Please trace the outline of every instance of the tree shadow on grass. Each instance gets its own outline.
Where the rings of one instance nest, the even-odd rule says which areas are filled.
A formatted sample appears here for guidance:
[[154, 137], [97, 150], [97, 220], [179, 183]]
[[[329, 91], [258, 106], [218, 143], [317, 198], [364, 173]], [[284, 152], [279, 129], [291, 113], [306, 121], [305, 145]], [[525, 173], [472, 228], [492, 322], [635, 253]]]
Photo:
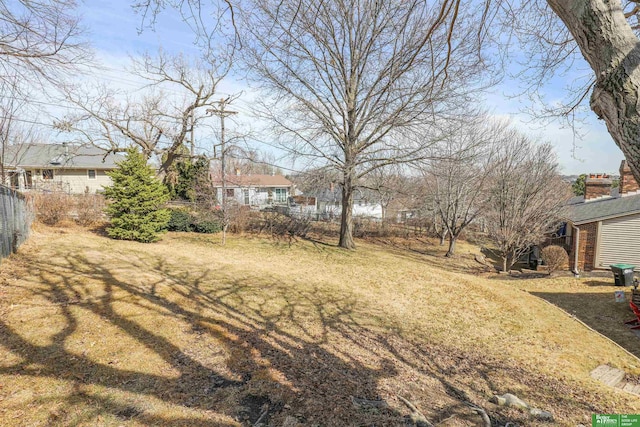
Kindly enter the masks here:
[[[497, 379], [531, 375], [517, 366], [454, 349], [412, 341], [385, 329], [391, 326], [370, 320], [379, 314], [362, 306], [357, 297], [347, 292], [328, 291], [320, 287], [296, 285], [295, 277], [288, 284], [262, 271], [253, 274], [223, 266], [205, 268], [193, 263], [184, 265], [168, 256], [141, 253], [92, 253], [86, 249], [61, 245], [53, 257], [24, 256], [28, 272], [9, 292], [21, 292], [25, 313], [0, 319], [0, 346], [16, 357], [17, 361], [0, 365], [0, 376], [62, 382], [65, 386], [49, 392], [37, 401], [47, 409], [50, 425], [86, 425], [106, 420], [116, 425], [129, 422], [166, 426], [253, 425], [260, 416], [273, 425], [281, 425], [286, 416], [294, 416], [303, 424], [333, 426], [372, 425], [401, 425], [407, 412], [395, 397], [399, 395], [410, 398], [435, 423], [454, 416], [466, 423], [480, 425], [480, 419], [467, 404], [483, 405], [492, 392], [507, 392]], [[490, 414], [494, 422], [523, 421], [522, 415], [492, 407]], [[367, 401], [386, 400], [392, 406], [386, 409], [354, 407], [352, 397]], [[47, 313], [56, 325], [55, 333], [36, 321]], [[88, 343], [95, 339], [103, 352], [95, 352]]]
[[[330, 326], [348, 320], [354, 301], [344, 297], [298, 295], [265, 277], [232, 278], [221, 271], [205, 270], [196, 274], [186, 271], [178, 273], [161, 260], [144, 260], [137, 256], [128, 256], [129, 268], [152, 271], [157, 279], [136, 285], [122, 279], [121, 265], [112, 268], [76, 253], [64, 256], [64, 261], [31, 264], [32, 278], [21, 286], [31, 294], [29, 300], [56, 308], [56, 316], [64, 319], [56, 333], [47, 337], [49, 344], [35, 344], [25, 337], [25, 331], [13, 323], [0, 321], [1, 345], [22, 360], [18, 363], [0, 368], [0, 374], [53, 379], [69, 379], [76, 388], [95, 386], [151, 397], [169, 405], [227, 415], [228, 422], [216, 425], [236, 425], [232, 419], [252, 424], [256, 414], [242, 414], [241, 397], [257, 393], [268, 395], [270, 416], [277, 416], [286, 403], [307, 418], [336, 425], [379, 423], [391, 425], [402, 417], [391, 409], [372, 413], [362, 412], [332, 413], [333, 407], [351, 408], [351, 396], [373, 400], [378, 399], [377, 386], [379, 379], [395, 375], [392, 363], [383, 360], [378, 367], [364, 364], [360, 361], [332, 353], [325, 348]], [[68, 350], [75, 342], [85, 313], [115, 328], [151, 356], [159, 358], [172, 374], [142, 372], [136, 368], [96, 360], [88, 355]], [[143, 423], [169, 425], [211, 425], [209, 421], [198, 421], [199, 417], [165, 418], [135, 405], [125, 405], [104, 399], [98, 395], [77, 392], [62, 398], [71, 407], [82, 401], [92, 409], [86, 413], [91, 417], [110, 415], [116, 420], [129, 417]], [[207, 354], [190, 351], [162, 332], [162, 325], [179, 323], [186, 331], [182, 340], [205, 341], [229, 356], [223, 366], [208, 363]], [[321, 330], [309, 331], [306, 323], [298, 320], [300, 309], [309, 311], [320, 320]], [[259, 287], [267, 298], [244, 302], [246, 289]], [[145, 316], [162, 318], [156, 331], [136, 318]], [[282, 298], [284, 302], [276, 311], [269, 309], [270, 297]], [[298, 336], [279, 328], [281, 321], [290, 323]], [[71, 418], [66, 418], [63, 424], [70, 425]], [[52, 418], [65, 418], [59, 413]]]

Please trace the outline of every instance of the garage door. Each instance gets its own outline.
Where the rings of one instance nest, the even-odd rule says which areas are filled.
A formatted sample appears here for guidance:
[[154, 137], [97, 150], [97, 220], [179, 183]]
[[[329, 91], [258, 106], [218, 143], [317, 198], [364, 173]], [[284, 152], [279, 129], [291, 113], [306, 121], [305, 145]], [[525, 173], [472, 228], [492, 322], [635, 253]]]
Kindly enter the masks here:
[[619, 263], [629, 263], [638, 266], [637, 270], [640, 269], [640, 215], [632, 215], [624, 217], [603, 221], [601, 225], [599, 248], [599, 257], [597, 265], [604, 268], [608, 268], [610, 264]]

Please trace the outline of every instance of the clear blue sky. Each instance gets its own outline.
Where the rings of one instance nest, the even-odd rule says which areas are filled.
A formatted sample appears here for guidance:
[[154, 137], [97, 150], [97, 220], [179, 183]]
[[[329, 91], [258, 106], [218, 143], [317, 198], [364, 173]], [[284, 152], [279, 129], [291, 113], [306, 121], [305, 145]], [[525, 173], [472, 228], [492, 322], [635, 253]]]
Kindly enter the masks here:
[[[128, 63], [129, 56], [145, 51], [154, 52], [160, 47], [171, 52], [181, 51], [190, 54], [197, 54], [197, 49], [192, 42], [193, 38], [192, 33], [176, 12], [167, 11], [159, 16], [155, 31], [145, 29], [140, 35], [138, 31], [141, 24], [141, 17], [133, 13], [130, 0], [114, 0], [109, 2], [88, 2], [81, 5], [80, 11], [84, 24], [89, 30], [89, 37], [96, 51], [96, 57], [112, 69], [107, 72], [108, 81], [117, 83], [120, 79], [124, 84], [129, 77], [118, 71]], [[575, 174], [593, 172], [615, 173], [623, 157], [621, 152], [608, 134], [603, 122], [598, 120], [591, 112], [586, 123], [580, 130], [580, 135], [575, 136], [571, 129], [564, 129], [557, 123], [544, 123], [534, 120], [522, 112], [528, 101], [509, 98], [503, 95], [517, 93], [517, 82], [507, 80], [486, 96], [487, 106], [494, 114], [511, 118], [518, 127], [533, 136], [552, 143], [555, 147], [564, 174]], [[548, 99], [560, 98], [567, 78], [557, 77], [545, 90]], [[226, 84], [229, 92], [243, 87], [242, 82], [230, 81]], [[237, 108], [248, 110], [247, 101], [240, 100]]]

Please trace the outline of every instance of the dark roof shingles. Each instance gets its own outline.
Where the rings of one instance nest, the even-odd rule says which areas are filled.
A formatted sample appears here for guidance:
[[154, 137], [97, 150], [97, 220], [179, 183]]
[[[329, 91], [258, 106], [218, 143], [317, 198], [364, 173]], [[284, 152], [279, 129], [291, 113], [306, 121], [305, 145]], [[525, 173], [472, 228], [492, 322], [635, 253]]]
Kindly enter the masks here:
[[576, 224], [591, 222], [602, 219], [627, 215], [636, 212], [640, 212], [640, 194], [638, 195], [631, 195], [623, 197], [607, 198], [580, 203], [568, 204], [565, 209], [565, 217]]
[[[96, 147], [88, 146], [81, 146], [69, 144], [66, 148], [61, 144], [30, 144], [21, 146], [9, 146], [5, 154], [6, 164], [10, 166], [27, 167], [57, 168], [66, 169], [85, 169], [89, 168], [102, 169], [113, 169], [125, 157], [115, 154], [109, 154], [105, 157], [105, 151]], [[64, 154], [66, 150], [68, 154]]]

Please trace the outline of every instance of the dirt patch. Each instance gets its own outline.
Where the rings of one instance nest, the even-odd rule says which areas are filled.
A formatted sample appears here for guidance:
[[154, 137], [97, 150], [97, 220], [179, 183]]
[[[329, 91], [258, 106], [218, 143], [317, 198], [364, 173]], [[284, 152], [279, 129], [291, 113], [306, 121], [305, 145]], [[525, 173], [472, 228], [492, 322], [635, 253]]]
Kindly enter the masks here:
[[245, 425], [253, 426], [259, 423], [263, 425], [268, 425], [270, 419], [274, 414], [278, 414], [281, 410], [283, 406], [281, 403], [273, 403], [269, 397], [249, 394], [241, 399], [240, 405], [237, 411], [237, 419]]
[[141, 414], [140, 410], [134, 407], [130, 406], [122, 408], [116, 411], [115, 412], [116, 417], [122, 420], [128, 420], [137, 416]]

